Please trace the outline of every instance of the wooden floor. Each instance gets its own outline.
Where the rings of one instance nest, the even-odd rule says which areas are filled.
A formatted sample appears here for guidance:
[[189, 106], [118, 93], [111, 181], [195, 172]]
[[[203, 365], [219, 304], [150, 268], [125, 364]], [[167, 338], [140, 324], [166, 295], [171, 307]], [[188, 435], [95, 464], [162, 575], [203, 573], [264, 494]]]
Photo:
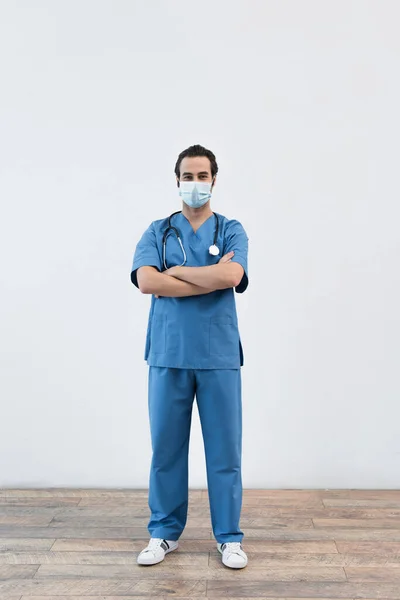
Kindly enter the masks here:
[[148, 541], [147, 525], [149, 514], [146, 490], [92, 490], [70, 489], [11, 490], [0, 489], [0, 599], [21, 600], [101, 600], [167, 598], [177, 596], [182, 600], [191, 598], [248, 599], [400, 599], [400, 491], [336, 490], [248, 490], [244, 492], [241, 526], [244, 533], [243, 546], [249, 557], [249, 565], [243, 570], [232, 570], [223, 565], [212, 534], [207, 491], [195, 490], [190, 492], [189, 518], [178, 550], [166, 556], [164, 562], [148, 567], [136, 565], [136, 556]]

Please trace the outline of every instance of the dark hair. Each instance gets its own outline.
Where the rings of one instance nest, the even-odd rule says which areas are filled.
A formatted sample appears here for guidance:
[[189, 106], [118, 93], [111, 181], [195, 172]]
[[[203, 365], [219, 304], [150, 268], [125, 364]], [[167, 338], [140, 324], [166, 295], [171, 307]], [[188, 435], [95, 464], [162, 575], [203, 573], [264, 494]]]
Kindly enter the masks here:
[[213, 152], [198, 144], [191, 146], [180, 153], [177, 160], [175, 167], [175, 173], [179, 180], [180, 174], [180, 165], [184, 157], [192, 157], [203, 156], [207, 157], [210, 161], [211, 167], [211, 174], [213, 178], [218, 172], [218, 167], [215, 156]]

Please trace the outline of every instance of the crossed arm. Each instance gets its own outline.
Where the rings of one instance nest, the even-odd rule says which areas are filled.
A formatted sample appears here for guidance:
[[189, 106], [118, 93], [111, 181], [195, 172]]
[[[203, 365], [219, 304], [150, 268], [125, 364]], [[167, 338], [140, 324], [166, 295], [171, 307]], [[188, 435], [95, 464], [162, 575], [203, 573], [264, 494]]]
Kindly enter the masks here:
[[242, 266], [235, 262], [230, 262], [235, 252], [230, 252], [221, 258], [218, 264], [201, 267], [173, 267], [161, 273], [156, 268], [147, 266], [140, 267], [137, 272], [137, 279], [140, 291], [145, 294], [153, 294], [157, 296], [174, 297], [182, 297], [206, 294], [216, 290], [224, 289], [237, 286], [241, 281], [244, 271]]

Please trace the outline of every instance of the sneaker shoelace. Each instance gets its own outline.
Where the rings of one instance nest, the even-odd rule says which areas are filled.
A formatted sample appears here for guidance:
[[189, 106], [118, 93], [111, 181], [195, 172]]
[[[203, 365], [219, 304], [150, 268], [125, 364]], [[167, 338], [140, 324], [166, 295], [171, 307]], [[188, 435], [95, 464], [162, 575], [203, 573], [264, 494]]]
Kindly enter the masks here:
[[241, 546], [240, 542], [227, 542], [225, 548], [226, 549], [231, 553], [240, 553], [237, 551], [241, 550]]
[[151, 538], [151, 539], [148, 545], [147, 550], [154, 551], [156, 551], [160, 546], [163, 540], [162, 538]]

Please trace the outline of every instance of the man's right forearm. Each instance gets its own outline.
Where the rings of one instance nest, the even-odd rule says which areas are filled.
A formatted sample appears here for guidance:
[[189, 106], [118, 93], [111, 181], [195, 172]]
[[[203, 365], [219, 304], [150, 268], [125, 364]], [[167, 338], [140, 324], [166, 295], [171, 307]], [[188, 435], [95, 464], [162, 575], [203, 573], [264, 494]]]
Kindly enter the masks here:
[[183, 281], [179, 280], [174, 277], [161, 273], [153, 267], [142, 267], [138, 269], [137, 276], [139, 287], [142, 293], [147, 294], [153, 294], [158, 296], [171, 297], [184, 297], [205, 294], [207, 294], [215, 290], [205, 288]]

